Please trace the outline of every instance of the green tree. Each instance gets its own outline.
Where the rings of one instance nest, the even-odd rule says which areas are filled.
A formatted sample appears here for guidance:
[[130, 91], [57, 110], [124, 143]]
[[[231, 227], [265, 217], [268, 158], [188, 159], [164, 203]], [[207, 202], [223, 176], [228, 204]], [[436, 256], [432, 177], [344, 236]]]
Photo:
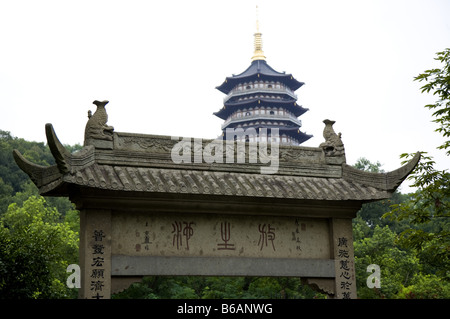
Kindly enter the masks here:
[[[373, 236], [359, 239], [354, 241], [355, 260], [358, 297], [362, 299], [385, 298], [395, 298], [400, 291], [406, 286], [410, 285], [415, 275], [420, 272], [420, 268], [419, 261], [413, 250], [405, 250], [400, 248], [396, 242], [396, 234], [387, 226], [384, 227], [376, 226], [373, 233]], [[366, 281], [369, 275], [366, 267], [374, 263], [380, 267], [381, 277], [381, 288], [367, 288]]]
[[218, 299], [293, 299], [318, 298], [324, 298], [325, 296], [314, 291], [306, 285], [302, 285], [299, 278], [277, 277], [207, 277], [185, 276], [152, 276], [143, 278], [142, 282], [132, 284], [131, 286], [123, 291], [112, 296], [115, 299]]
[[32, 196], [20, 206], [14, 203], [10, 205], [6, 213], [0, 217], [0, 298], [14, 299], [29, 298], [64, 298], [73, 297], [76, 292], [67, 288], [66, 283], [67, 276], [66, 269], [68, 265], [78, 261], [78, 234], [72, 230], [73, 226], [63, 220], [61, 214], [54, 208], [48, 205], [43, 197]]
[[[413, 182], [412, 186], [418, 189], [407, 202], [394, 205], [392, 211], [384, 216], [399, 221], [406, 220], [416, 226], [403, 231], [400, 235], [400, 241], [406, 247], [413, 247], [419, 252], [427, 266], [432, 267], [444, 280], [450, 280], [450, 173], [446, 170], [436, 170], [434, 159], [422, 151], [422, 159], [409, 177]], [[435, 130], [442, 134], [447, 140], [437, 148], [446, 151], [446, 155], [450, 156], [450, 107], [450, 48], [438, 53], [436, 59], [443, 64], [442, 68], [427, 70], [414, 79], [418, 82], [424, 81], [427, 83], [421, 87], [423, 93], [431, 93], [439, 99], [433, 104], [424, 106], [435, 112], [431, 115], [436, 119], [432, 120], [440, 126]], [[409, 159], [413, 154], [402, 154], [400, 158]]]
[[445, 154], [450, 155], [450, 47], [445, 50], [437, 53], [436, 60], [443, 64], [441, 69], [437, 68], [428, 70], [414, 78], [415, 80], [420, 82], [425, 81], [427, 83], [421, 87], [423, 93], [428, 93], [432, 92], [434, 96], [438, 96], [438, 100], [433, 104], [424, 105], [427, 108], [435, 112], [431, 115], [436, 118], [432, 121], [440, 125], [435, 131], [441, 133], [445, 138], [449, 138], [437, 149], [447, 150]]
[[385, 171], [381, 169], [382, 164], [378, 161], [375, 163], [373, 163], [364, 157], [362, 157], [357, 160], [357, 161], [353, 166], [358, 169], [365, 171], [377, 173], [381, 173]]
[[397, 294], [397, 298], [404, 299], [450, 299], [450, 282], [446, 281], [443, 281], [441, 277], [434, 275], [429, 275], [419, 274], [412, 280], [412, 284], [406, 287], [403, 287], [401, 291]]

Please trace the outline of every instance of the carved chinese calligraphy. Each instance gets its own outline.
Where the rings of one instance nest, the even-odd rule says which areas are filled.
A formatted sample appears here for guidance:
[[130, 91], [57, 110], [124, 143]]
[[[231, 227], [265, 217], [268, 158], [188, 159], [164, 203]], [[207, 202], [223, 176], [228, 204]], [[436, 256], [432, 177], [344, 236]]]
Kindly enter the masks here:
[[172, 245], [177, 247], [177, 251], [179, 248], [180, 250], [183, 245], [183, 239], [185, 243], [186, 250], [189, 250], [189, 239], [193, 236], [194, 232], [192, 226], [195, 222], [178, 222], [176, 221], [172, 223], [173, 230], [172, 231], [173, 235], [174, 233], [173, 238]]
[[344, 299], [350, 299], [351, 295], [350, 288], [353, 283], [351, 280], [352, 276], [350, 270], [351, 265], [350, 264], [348, 246], [348, 238], [344, 237], [340, 237], [338, 240], [338, 248], [339, 268], [339, 272], [340, 270], [338, 281], [340, 281], [340, 286], [343, 291], [342, 294]]
[[230, 223], [228, 222], [221, 222], [221, 238], [223, 242], [217, 244], [218, 248], [218, 250], [235, 250], [234, 244], [229, 243], [231, 236], [230, 227]]
[[353, 247], [353, 243], [351, 225], [351, 220], [335, 219], [331, 222], [333, 223], [334, 236], [333, 240], [334, 244], [335, 263], [336, 273], [335, 285], [336, 291], [335, 297], [341, 299], [351, 299], [356, 297], [356, 290]]
[[258, 229], [260, 233], [260, 237], [258, 243], [259, 246], [261, 251], [263, 248], [268, 246], [268, 241], [270, 241], [272, 245], [272, 247], [274, 251], [276, 250], [274, 245], [275, 235], [275, 228], [273, 227], [269, 224], [268, 225], [264, 224], [258, 224]]
[[86, 224], [82, 225], [86, 228], [84, 235], [80, 237], [80, 250], [85, 252], [82, 259], [80, 259], [80, 268], [84, 270], [81, 274], [81, 287], [86, 287], [82, 291], [80, 297], [90, 299], [101, 299], [110, 297], [111, 289], [110, 277], [111, 275], [111, 234], [110, 229], [111, 215], [109, 211], [98, 210], [95, 214], [86, 214], [83, 210], [81, 214]]
[[[135, 248], [138, 253], [142, 248], [146, 250], [149, 250], [149, 244], [151, 244], [150, 237], [150, 231], [148, 230], [149, 224], [147, 221], [145, 224], [146, 229], [144, 232], [144, 238], [142, 242], [140, 242], [136, 243]], [[141, 237], [141, 233], [137, 231], [136, 232], [135, 234], [137, 238], [139, 238]]]
[[[292, 233], [292, 241], [296, 243], [296, 250], [301, 251], [301, 244], [299, 226], [300, 224], [299, 219], [296, 218], [295, 220], [295, 224], [296, 228], [295, 229]], [[302, 231], [306, 231], [306, 225], [305, 223], [301, 223], [301, 227]]]
[[103, 230], [94, 230], [93, 234], [94, 242], [92, 246], [93, 251], [92, 254], [96, 257], [93, 257], [91, 266], [94, 267], [91, 272], [91, 276], [90, 290], [96, 294], [92, 297], [99, 299], [104, 297], [102, 292], [104, 285], [104, 257], [102, 256], [104, 253], [104, 246], [102, 243], [104, 236]]
[[235, 256], [261, 258], [305, 258], [326, 259], [330, 258], [329, 225], [327, 219], [303, 219], [292, 217], [279, 217], [275, 218], [266, 216], [212, 215], [190, 214], [189, 219], [185, 219], [181, 214], [162, 213], [149, 216], [143, 214], [113, 215], [113, 225], [120, 225], [120, 227], [113, 226], [113, 235], [112, 248], [114, 254], [140, 256], [176, 256], [231, 257]]

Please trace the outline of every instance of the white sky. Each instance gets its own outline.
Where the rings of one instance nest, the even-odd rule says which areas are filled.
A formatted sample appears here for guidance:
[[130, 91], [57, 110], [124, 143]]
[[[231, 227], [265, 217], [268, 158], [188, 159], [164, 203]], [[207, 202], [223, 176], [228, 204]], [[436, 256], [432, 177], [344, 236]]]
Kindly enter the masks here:
[[[109, 122], [116, 131], [191, 137], [214, 138], [221, 133], [220, 127], [223, 121], [212, 114], [223, 106], [224, 94], [215, 89], [228, 76], [241, 73], [250, 65], [253, 52], [253, 34], [255, 30], [255, 4], [259, 5], [259, 19], [267, 62], [278, 71], [285, 71], [306, 84], [297, 91], [298, 103], [310, 110], [299, 118], [303, 121], [302, 131], [315, 136], [301, 145], [317, 147], [323, 140], [324, 119], [336, 120], [335, 131], [341, 132], [349, 164], [354, 164], [359, 157], [381, 162], [384, 170], [389, 171], [400, 167], [399, 155], [405, 152], [426, 151], [435, 157], [438, 169], [450, 168], [449, 158], [435, 148], [445, 140], [434, 131], [437, 127], [425, 105], [435, 101], [434, 96], [420, 93], [421, 83], [413, 81], [414, 77], [426, 70], [440, 65], [434, 60], [436, 53], [450, 46], [450, 1], [444, 0], [313, 0], [249, 1], [245, 0], [209, 1], [192, 0], [188, 1], [94, 1], [0, 0], [0, 128], [27, 140], [46, 141], [44, 127], [46, 123], [52, 123], [61, 142], [65, 144], [83, 143], [84, 131], [88, 110], [95, 111], [94, 100], [109, 100], [107, 107]], [[409, 191], [404, 182], [401, 192]]]

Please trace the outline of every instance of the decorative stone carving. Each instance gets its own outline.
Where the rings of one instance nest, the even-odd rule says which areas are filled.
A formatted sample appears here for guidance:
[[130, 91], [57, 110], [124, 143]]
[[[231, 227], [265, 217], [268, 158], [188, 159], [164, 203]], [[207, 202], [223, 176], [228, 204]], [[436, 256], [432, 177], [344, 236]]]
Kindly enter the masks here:
[[45, 127], [48, 145], [54, 158], [58, 168], [61, 174], [64, 174], [69, 172], [71, 154], [63, 145], [58, 139], [51, 123], [47, 123]]
[[91, 142], [93, 140], [98, 140], [113, 141], [113, 133], [114, 127], [106, 125], [108, 118], [105, 107], [109, 102], [108, 100], [100, 101], [96, 100], [92, 103], [98, 107], [93, 116], [91, 111], [88, 112], [88, 117], [89, 119], [86, 125], [85, 132], [85, 145], [96, 144]]
[[326, 278], [301, 278], [302, 284], [306, 284], [308, 285], [315, 291], [326, 294], [330, 296], [334, 297], [335, 293], [335, 285], [334, 280]]
[[325, 142], [321, 143], [318, 147], [322, 148], [326, 156], [334, 157], [341, 156], [345, 156], [344, 144], [341, 139], [341, 133], [336, 134], [333, 128], [334, 121], [326, 119], [322, 122], [326, 124], [323, 133], [324, 139], [325, 137]]

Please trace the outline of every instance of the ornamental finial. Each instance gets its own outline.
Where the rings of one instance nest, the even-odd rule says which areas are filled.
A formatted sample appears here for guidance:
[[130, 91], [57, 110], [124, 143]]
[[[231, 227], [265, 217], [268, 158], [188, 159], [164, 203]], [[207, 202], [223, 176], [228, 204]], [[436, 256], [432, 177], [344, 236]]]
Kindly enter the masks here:
[[256, 6], [256, 32], [254, 35], [254, 54], [252, 58], [253, 61], [258, 60], [265, 60], [266, 58], [262, 49], [262, 33], [259, 32], [259, 17], [258, 6]]

